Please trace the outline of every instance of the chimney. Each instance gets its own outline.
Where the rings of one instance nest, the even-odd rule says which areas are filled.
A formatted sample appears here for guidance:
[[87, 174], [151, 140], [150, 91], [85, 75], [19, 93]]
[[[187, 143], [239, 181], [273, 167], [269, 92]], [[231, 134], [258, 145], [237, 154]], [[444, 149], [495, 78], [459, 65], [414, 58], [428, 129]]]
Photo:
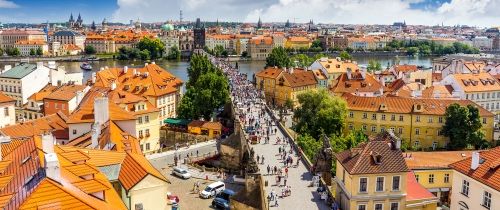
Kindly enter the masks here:
[[94, 120], [99, 126], [105, 123], [109, 120], [109, 103], [108, 98], [104, 96], [105, 97], [101, 97], [95, 98], [94, 105]]
[[133, 74], [135, 77], [137, 73], [137, 69], [134, 68], [133, 70]]
[[46, 176], [57, 182], [61, 183], [60, 171], [60, 167], [57, 155], [55, 154], [57, 153], [51, 152], [53, 153], [48, 153], [44, 155], [45, 161], [45, 168]]
[[48, 63], [48, 67], [51, 69], [56, 69], [56, 62], [54, 61], [49, 61]]
[[128, 66], [124, 66], [123, 71], [123, 72], [125, 75], [128, 71]]
[[55, 140], [54, 136], [50, 133], [46, 134], [43, 134], [42, 137], [42, 148], [45, 153], [54, 153], [54, 148]]
[[149, 65], [148, 64], [146, 61], [145, 66], [145, 67]]
[[352, 70], [349, 68], [348, 68], [346, 73], [347, 75], [348, 80], [351, 80], [352, 78]]
[[102, 67], [101, 66], [100, 71], [103, 71], [104, 69], [104, 67]]
[[116, 81], [112, 81], [111, 86], [111, 90], [115, 90], [117, 86], [116, 83]]
[[7, 71], [11, 69], [12, 67], [12, 65], [5, 65], [4, 67], [4, 71]]
[[289, 73], [292, 74], [293, 74], [294, 70], [294, 68], [292, 67], [290, 68], [289, 69]]
[[361, 72], [362, 79], [365, 80], [366, 78], [366, 69], [362, 69]]
[[474, 152], [472, 153], [471, 168], [472, 170], [476, 170], [479, 166], [480, 159], [480, 155], [479, 152]]
[[96, 80], [96, 72], [93, 72], [92, 75], [92, 84], [95, 84]]
[[76, 104], [79, 105], [84, 96], [84, 95], [83, 91], [77, 91], [76, 94]]
[[11, 140], [9, 136], [0, 136], [0, 162], [2, 159], [2, 155], [1, 148], [3, 143], [9, 143]]
[[89, 146], [93, 149], [100, 149], [99, 146], [99, 137], [101, 133], [101, 127], [98, 123], [94, 123], [93, 125], [92, 123], [91, 136], [91, 146]]
[[152, 61], [151, 64], [155, 64], [155, 61]]
[[37, 69], [39, 69], [43, 67], [43, 62], [37, 62]]

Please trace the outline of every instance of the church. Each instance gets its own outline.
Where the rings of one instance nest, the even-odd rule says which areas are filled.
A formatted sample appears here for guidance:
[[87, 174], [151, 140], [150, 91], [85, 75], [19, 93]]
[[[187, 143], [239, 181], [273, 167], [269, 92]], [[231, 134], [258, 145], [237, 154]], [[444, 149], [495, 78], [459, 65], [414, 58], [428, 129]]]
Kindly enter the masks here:
[[68, 22], [68, 28], [76, 29], [80, 29], [83, 28], [83, 18], [82, 20], [80, 13], [78, 16], [77, 20], [75, 21], [73, 17], [73, 13], [72, 15], [71, 13], [70, 18]]

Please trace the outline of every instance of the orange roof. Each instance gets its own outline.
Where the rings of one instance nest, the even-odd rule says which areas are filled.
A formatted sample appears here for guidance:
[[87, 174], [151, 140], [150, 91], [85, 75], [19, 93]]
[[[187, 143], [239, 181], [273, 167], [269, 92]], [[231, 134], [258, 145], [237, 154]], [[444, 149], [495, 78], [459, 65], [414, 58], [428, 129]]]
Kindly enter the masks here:
[[[487, 110], [477, 105], [473, 102], [469, 100], [460, 100], [438, 99], [409, 98], [395, 97], [366, 97], [356, 96], [349, 93], [345, 93], [341, 96], [346, 100], [349, 110], [354, 110], [372, 112], [401, 113], [419, 113], [423, 115], [437, 115], [444, 116], [447, 107], [452, 104], [456, 103], [462, 106], [465, 106], [470, 104], [476, 106], [479, 110], [481, 116], [493, 116], [493, 114]], [[413, 109], [416, 105], [421, 105], [422, 110], [418, 112]]]
[[123, 187], [128, 191], [134, 187], [138, 183], [148, 175], [151, 175], [163, 181], [168, 182], [168, 180], [156, 169], [141, 155], [129, 153], [127, 155], [121, 167], [122, 167], [119, 174], [119, 179]]
[[2, 92], [0, 92], [0, 103], [4, 103], [15, 102], [15, 100], [7, 96]]
[[78, 164], [76, 165], [66, 166], [65, 169], [79, 177], [82, 176], [88, 175], [92, 175], [98, 173], [98, 170], [94, 168], [87, 164]]
[[223, 129], [222, 128], [222, 124], [219, 122], [205, 122], [202, 126], [202, 128], [217, 130]]
[[3, 208], [4, 209], [10, 201], [12, 198], [14, 194], [8, 194], [0, 196], [0, 208]]
[[348, 79], [347, 73], [342, 73], [336, 80], [336, 85], [332, 87], [331, 91], [335, 93], [346, 93], [367, 92], [379, 92], [380, 90], [386, 88], [382, 84], [373, 77], [373, 75], [366, 73], [364, 80], [361, 72], [356, 71], [351, 73], [352, 76], [351, 79]]
[[348, 71], [349, 68], [352, 72], [360, 71], [359, 70], [359, 66], [354, 62], [350, 61], [342, 60], [339, 58], [331, 58], [327, 59], [323, 58], [319, 58], [321, 59], [315, 60], [320, 63], [319, 64], [325, 68], [327, 72], [331, 74], [334, 73], [344, 73]]
[[407, 190], [406, 201], [413, 201], [426, 200], [430, 199], [436, 202], [438, 201], [437, 197], [436, 197], [430, 192], [417, 182], [417, 181], [413, 172], [408, 172], [406, 182], [407, 186]]
[[459, 161], [471, 156], [473, 151], [439, 151], [435, 152], [412, 152], [404, 153], [403, 155], [405, 158], [406, 163], [411, 170], [426, 169], [445, 169], [450, 168], [449, 164]]
[[82, 49], [76, 45], [74, 44], [65, 44], [63, 46], [62, 44], [62, 48], [65, 50], [70, 51], [81, 51]]
[[47, 84], [46, 86], [39, 91], [31, 95], [28, 99], [31, 100], [39, 102], [43, 101], [44, 98], [51, 93], [56, 89], [57, 89], [57, 86], [52, 86], [51, 84]]
[[10, 165], [12, 161], [8, 160], [2, 160], [4, 161], [0, 161], [0, 174], [3, 174], [8, 166]]
[[119, 164], [123, 163], [124, 160], [127, 154], [124, 152], [112, 151], [108, 151], [96, 149], [90, 149], [71, 146], [63, 146], [59, 145], [57, 147], [64, 151], [68, 152], [71, 151], [79, 151], [87, 155], [90, 159], [85, 162], [87, 163], [97, 167]]
[[287, 41], [290, 42], [307, 42], [307, 43], [311, 41], [307, 38], [305, 37], [301, 37], [293, 36], [291, 37], [289, 37]]
[[75, 97], [76, 97], [78, 91], [82, 91], [87, 87], [83, 85], [76, 85], [72, 84], [74, 85], [68, 85], [60, 86], [53, 90], [52, 93], [48, 94], [44, 99], [48, 99], [64, 101], [69, 101]]
[[102, 191], [109, 189], [109, 187], [99, 181], [94, 179], [89, 179], [91, 180], [85, 180], [78, 182], [71, 183], [74, 185], [78, 188], [84, 192], [88, 194], [94, 193]]
[[418, 70], [416, 65], [410, 65], [406, 64], [404, 65], [396, 65], [394, 66], [394, 70], [397, 72], [404, 72], [404, 73], [417, 71]]
[[[94, 104], [95, 98], [100, 97], [105, 95], [109, 92], [109, 88], [99, 87], [94, 86], [94, 87], [90, 89], [82, 100], [82, 101], [75, 111], [69, 116], [68, 120], [68, 124], [81, 123], [89, 123], [94, 122]], [[108, 104], [109, 110], [109, 114], [110, 120], [120, 121], [129, 120], [135, 120], [135, 117], [114, 103], [110, 100]]]
[[311, 71], [305, 71], [300, 69], [296, 69], [291, 73], [287, 72], [283, 72], [283, 77], [286, 81], [285, 85], [286, 84], [290, 85], [289, 86], [294, 88], [299, 87], [314, 85], [318, 84], [317, 83], [316, 79], [313, 72]]
[[[142, 68], [137, 68], [135, 69], [129, 68], [126, 74], [122, 69], [114, 68], [104, 70], [97, 73], [95, 86], [106, 87], [111, 87], [112, 82], [116, 82], [117, 88], [119, 90], [125, 91], [136, 95], [157, 97], [177, 92], [184, 82], [174, 76], [166, 70], [155, 64], [150, 64]], [[134, 75], [134, 70], [136, 71], [137, 75]]]
[[47, 44], [45, 40], [20, 40], [16, 42], [15, 45], [43, 45]]
[[489, 150], [479, 152], [480, 158], [483, 162], [480, 161], [479, 167], [475, 170], [471, 169], [471, 163], [472, 158], [470, 157], [454, 163], [449, 166], [457, 171], [482, 183], [500, 192], [500, 146], [498, 146]]
[[254, 37], [250, 40], [250, 44], [261, 45], [261, 44], [268, 45], [272, 45], [273, 43], [273, 39], [270, 37]]
[[87, 155], [82, 152], [78, 150], [74, 151], [62, 152], [59, 154], [73, 163], [85, 161], [89, 159], [88, 155]]
[[278, 77], [281, 73], [283, 70], [280, 68], [268, 67], [263, 70], [259, 71], [256, 75], [256, 77], [262, 77], [274, 79], [278, 78]]
[[496, 79], [488, 73], [481, 73], [477, 74], [455, 74], [449, 75], [454, 78], [457, 84], [461, 86], [461, 87], [466, 93], [469, 92], [477, 92], [496, 91], [500, 91], [500, 84], [497, 79]]
[[67, 118], [63, 113], [59, 112], [54, 114], [53, 114], [19, 124], [8, 126], [0, 129], [0, 133], [1, 133], [12, 138], [32, 137], [34, 135], [39, 135], [47, 131], [51, 131], [57, 139], [68, 139], [69, 134], [68, 131], [68, 125], [66, 124]]

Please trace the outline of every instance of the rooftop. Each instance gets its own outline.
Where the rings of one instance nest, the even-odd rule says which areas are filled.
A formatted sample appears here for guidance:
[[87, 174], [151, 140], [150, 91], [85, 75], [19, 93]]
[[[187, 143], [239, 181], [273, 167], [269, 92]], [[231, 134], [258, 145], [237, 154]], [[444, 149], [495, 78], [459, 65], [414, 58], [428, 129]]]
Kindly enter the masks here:
[[434, 152], [409, 152], [402, 154], [405, 158], [406, 163], [411, 170], [428, 169], [445, 169], [450, 168], [449, 164], [459, 161], [471, 156], [473, 151], [436, 151]]
[[454, 163], [449, 166], [459, 172], [488, 186], [500, 192], [500, 146], [497, 147], [487, 150], [479, 152], [480, 162], [479, 166], [475, 170], [471, 169], [472, 156]]
[[22, 63], [0, 74], [0, 78], [4, 78], [21, 79], [38, 69], [36, 64]]

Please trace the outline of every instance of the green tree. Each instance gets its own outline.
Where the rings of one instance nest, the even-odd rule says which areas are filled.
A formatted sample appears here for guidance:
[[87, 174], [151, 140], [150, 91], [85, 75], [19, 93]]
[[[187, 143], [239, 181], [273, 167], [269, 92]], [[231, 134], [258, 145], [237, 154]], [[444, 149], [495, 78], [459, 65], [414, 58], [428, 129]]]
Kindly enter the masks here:
[[40, 47], [38, 47], [36, 51], [36, 55], [41, 56], [43, 55], [43, 49]]
[[478, 108], [472, 105], [462, 106], [456, 103], [455, 103], [447, 107], [445, 114], [446, 121], [442, 129], [444, 135], [450, 139], [449, 147], [452, 149], [463, 149], [472, 146], [476, 148], [484, 146], [484, 135], [481, 131], [482, 124], [480, 119], [479, 110]]
[[313, 138], [318, 139], [321, 134], [324, 133], [328, 135], [340, 135], [343, 127], [344, 127], [347, 110], [346, 102], [342, 99], [331, 95], [325, 90], [321, 90], [317, 91], [308, 91], [297, 96], [299, 105], [294, 114], [294, 118], [298, 121], [294, 127], [295, 131], [301, 134], [310, 134]]
[[241, 54], [241, 57], [245, 58], [249, 56], [247, 51], [243, 51]]
[[292, 67], [293, 64], [285, 49], [282, 47], [277, 47], [276, 49], [275, 47], [266, 59], [266, 67], [273, 67], [275, 66], [279, 68], [290, 67]]
[[378, 71], [382, 70], [382, 67], [380, 62], [373, 60], [369, 60], [368, 67], [367, 65], [367, 70], [370, 72]]
[[285, 100], [284, 107], [287, 109], [291, 109], [292, 111], [294, 107], [294, 103], [292, 99], [288, 98]]
[[145, 49], [139, 52], [139, 57], [143, 60], [149, 60], [151, 58], [151, 54], [150, 54], [149, 50]]
[[152, 59], [154, 59], [162, 57], [165, 50], [165, 46], [163, 42], [160, 39], [156, 38], [152, 39], [152, 38], [145, 37], [140, 41], [138, 42], [136, 47], [141, 51], [146, 50], [148, 50]]
[[181, 53], [178, 47], [176, 46], [172, 46], [170, 49], [169, 56], [168, 54], [167, 59], [172, 60], [180, 60], [181, 58]]
[[95, 54], [96, 52], [95, 48], [91, 45], [86, 45], [84, 49], [85, 54], [90, 55]]
[[20, 54], [20, 52], [18, 48], [16, 48], [10, 47], [6, 49], [6, 54], [10, 56], [19, 56]]
[[32, 56], [36, 55], [36, 53], [35, 49], [31, 48], [33, 49], [30, 49], [30, 54], [29, 52], [30, 56]]
[[343, 60], [352, 60], [352, 56], [346, 51], [342, 51], [339, 55], [339, 57]]
[[410, 47], [406, 49], [407, 54], [410, 55], [417, 55], [419, 52], [419, 48], [417, 47]]

